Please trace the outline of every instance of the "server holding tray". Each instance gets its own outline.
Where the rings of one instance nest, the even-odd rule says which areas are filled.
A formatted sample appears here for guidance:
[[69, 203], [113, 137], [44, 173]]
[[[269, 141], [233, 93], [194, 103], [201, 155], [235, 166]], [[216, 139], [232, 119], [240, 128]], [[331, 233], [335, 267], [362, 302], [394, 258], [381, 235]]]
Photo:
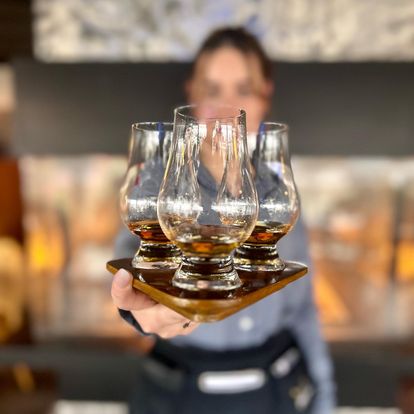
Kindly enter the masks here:
[[[262, 413], [331, 413], [334, 405], [334, 391], [331, 364], [321, 333], [313, 299], [311, 275], [306, 276], [287, 286], [276, 294], [269, 296], [218, 322], [199, 324], [155, 301], [149, 296], [132, 288], [132, 275], [122, 269], [114, 277], [112, 293], [114, 303], [120, 310], [120, 314], [143, 335], [148, 336], [149, 346], [148, 362], [140, 373], [130, 410], [134, 413], [212, 413], [250, 413], [256, 411]], [[250, 147], [258, 149], [256, 137], [269, 105], [273, 89], [269, 61], [254, 37], [242, 29], [221, 29], [210, 35], [197, 54], [191, 75], [186, 87], [189, 101], [198, 104], [222, 102], [246, 110]], [[285, 260], [293, 260], [309, 264], [308, 246], [303, 222], [299, 218], [291, 231], [278, 244], [280, 257]], [[223, 264], [225, 273], [231, 274], [233, 286], [223, 290], [228, 295], [243, 288], [235, 275], [242, 274], [246, 261], [246, 252], [240, 251], [235, 254], [236, 264]], [[124, 231], [117, 240], [116, 257], [131, 257], [136, 254], [137, 238]], [[240, 224], [241, 232], [233, 236], [237, 239], [235, 247], [242, 242], [249, 242], [247, 232], [254, 212], [246, 210]], [[240, 181], [238, 173], [229, 175], [227, 201], [240, 191], [240, 183], [249, 179], [244, 169], [244, 178]], [[254, 178], [260, 196], [260, 179], [272, 172], [271, 171], [249, 171]], [[196, 235], [190, 225], [186, 232], [173, 234], [174, 228], [167, 237], [184, 240], [182, 234]], [[297, 211], [293, 207], [289, 225], [294, 224]], [[240, 159], [230, 166], [235, 172], [240, 166]], [[191, 275], [191, 266], [187, 266], [183, 275]], [[178, 281], [173, 288], [187, 290]], [[203, 240], [212, 235], [204, 233], [198, 228]], [[219, 206], [213, 211], [219, 215], [224, 212]], [[194, 209], [192, 209], [189, 223], [194, 223]], [[278, 262], [280, 272], [284, 272], [283, 263]], [[197, 224], [212, 225], [208, 220]], [[215, 132], [227, 133], [224, 127]], [[235, 207], [239, 202], [226, 203]], [[166, 229], [166, 224], [161, 221], [161, 227]], [[227, 164], [230, 155], [226, 153]]]

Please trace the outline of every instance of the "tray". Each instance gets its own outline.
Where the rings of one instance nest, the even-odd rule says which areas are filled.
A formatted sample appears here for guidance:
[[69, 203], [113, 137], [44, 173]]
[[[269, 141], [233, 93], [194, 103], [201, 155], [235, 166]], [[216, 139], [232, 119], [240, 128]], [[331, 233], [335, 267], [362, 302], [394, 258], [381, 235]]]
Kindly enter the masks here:
[[198, 322], [213, 322], [221, 320], [285, 287], [289, 284], [302, 277], [307, 273], [308, 269], [306, 265], [296, 262], [286, 262], [286, 267], [283, 271], [275, 272], [250, 272], [238, 270], [238, 274], [243, 283], [241, 287], [232, 291], [221, 292], [201, 291], [187, 291], [172, 286], [171, 281], [175, 270], [150, 270], [136, 269], [131, 266], [131, 258], [108, 261], [107, 268], [113, 275], [118, 270], [122, 268], [130, 272], [134, 276], [133, 283], [134, 288], [148, 295], [155, 301], [164, 305], [182, 315], [190, 320]]

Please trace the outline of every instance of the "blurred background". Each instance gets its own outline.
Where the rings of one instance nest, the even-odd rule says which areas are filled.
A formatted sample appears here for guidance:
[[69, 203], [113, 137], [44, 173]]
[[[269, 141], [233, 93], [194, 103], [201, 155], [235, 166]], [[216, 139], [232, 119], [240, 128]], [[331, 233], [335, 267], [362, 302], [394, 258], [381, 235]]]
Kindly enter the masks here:
[[118, 190], [124, 173], [130, 123], [140, 120], [172, 120], [172, 108], [184, 102], [182, 87], [191, 60], [201, 41], [212, 29], [224, 25], [242, 25], [257, 35], [274, 62], [276, 95], [269, 119], [290, 123], [294, 170], [311, 239], [316, 296], [324, 331], [334, 359], [340, 408], [337, 413], [414, 413], [414, 321], [412, 307], [414, 299], [414, 1], [408, 0], [224, 0], [217, 2], [198, 0], [1, 0], [0, 5], [0, 413], [126, 413], [126, 403], [140, 359], [139, 340], [133, 330], [120, 320], [109, 294], [111, 275], [105, 271], [105, 262], [113, 258], [112, 244], [121, 225], [117, 205]]

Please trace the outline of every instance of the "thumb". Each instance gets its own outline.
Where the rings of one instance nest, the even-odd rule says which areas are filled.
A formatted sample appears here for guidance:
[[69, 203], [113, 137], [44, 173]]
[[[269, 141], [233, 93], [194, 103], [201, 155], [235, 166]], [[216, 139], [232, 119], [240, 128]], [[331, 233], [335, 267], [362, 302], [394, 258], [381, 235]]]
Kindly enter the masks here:
[[132, 285], [133, 276], [124, 269], [120, 269], [114, 276], [112, 284], [111, 293], [114, 303], [118, 308], [126, 310], [138, 310], [147, 308], [153, 306], [155, 302], [146, 295], [135, 290]]
[[130, 298], [132, 294], [132, 276], [129, 272], [124, 269], [120, 269], [115, 273], [112, 283], [111, 293], [113, 300], [114, 304], [121, 309], [130, 310], [126, 307], [128, 302], [130, 302]]
[[114, 276], [113, 284], [116, 290], [117, 289], [123, 290], [130, 287], [132, 283], [132, 276], [129, 272], [124, 269], [121, 269], [117, 271], [117, 272]]

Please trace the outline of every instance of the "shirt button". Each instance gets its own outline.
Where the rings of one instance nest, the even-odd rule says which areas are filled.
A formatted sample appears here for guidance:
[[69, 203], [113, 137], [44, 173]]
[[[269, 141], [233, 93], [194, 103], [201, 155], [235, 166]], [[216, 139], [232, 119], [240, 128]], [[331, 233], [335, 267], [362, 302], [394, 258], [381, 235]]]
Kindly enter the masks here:
[[254, 324], [254, 322], [252, 318], [248, 316], [243, 316], [239, 321], [239, 327], [241, 330], [246, 332], [251, 330], [253, 328]]

